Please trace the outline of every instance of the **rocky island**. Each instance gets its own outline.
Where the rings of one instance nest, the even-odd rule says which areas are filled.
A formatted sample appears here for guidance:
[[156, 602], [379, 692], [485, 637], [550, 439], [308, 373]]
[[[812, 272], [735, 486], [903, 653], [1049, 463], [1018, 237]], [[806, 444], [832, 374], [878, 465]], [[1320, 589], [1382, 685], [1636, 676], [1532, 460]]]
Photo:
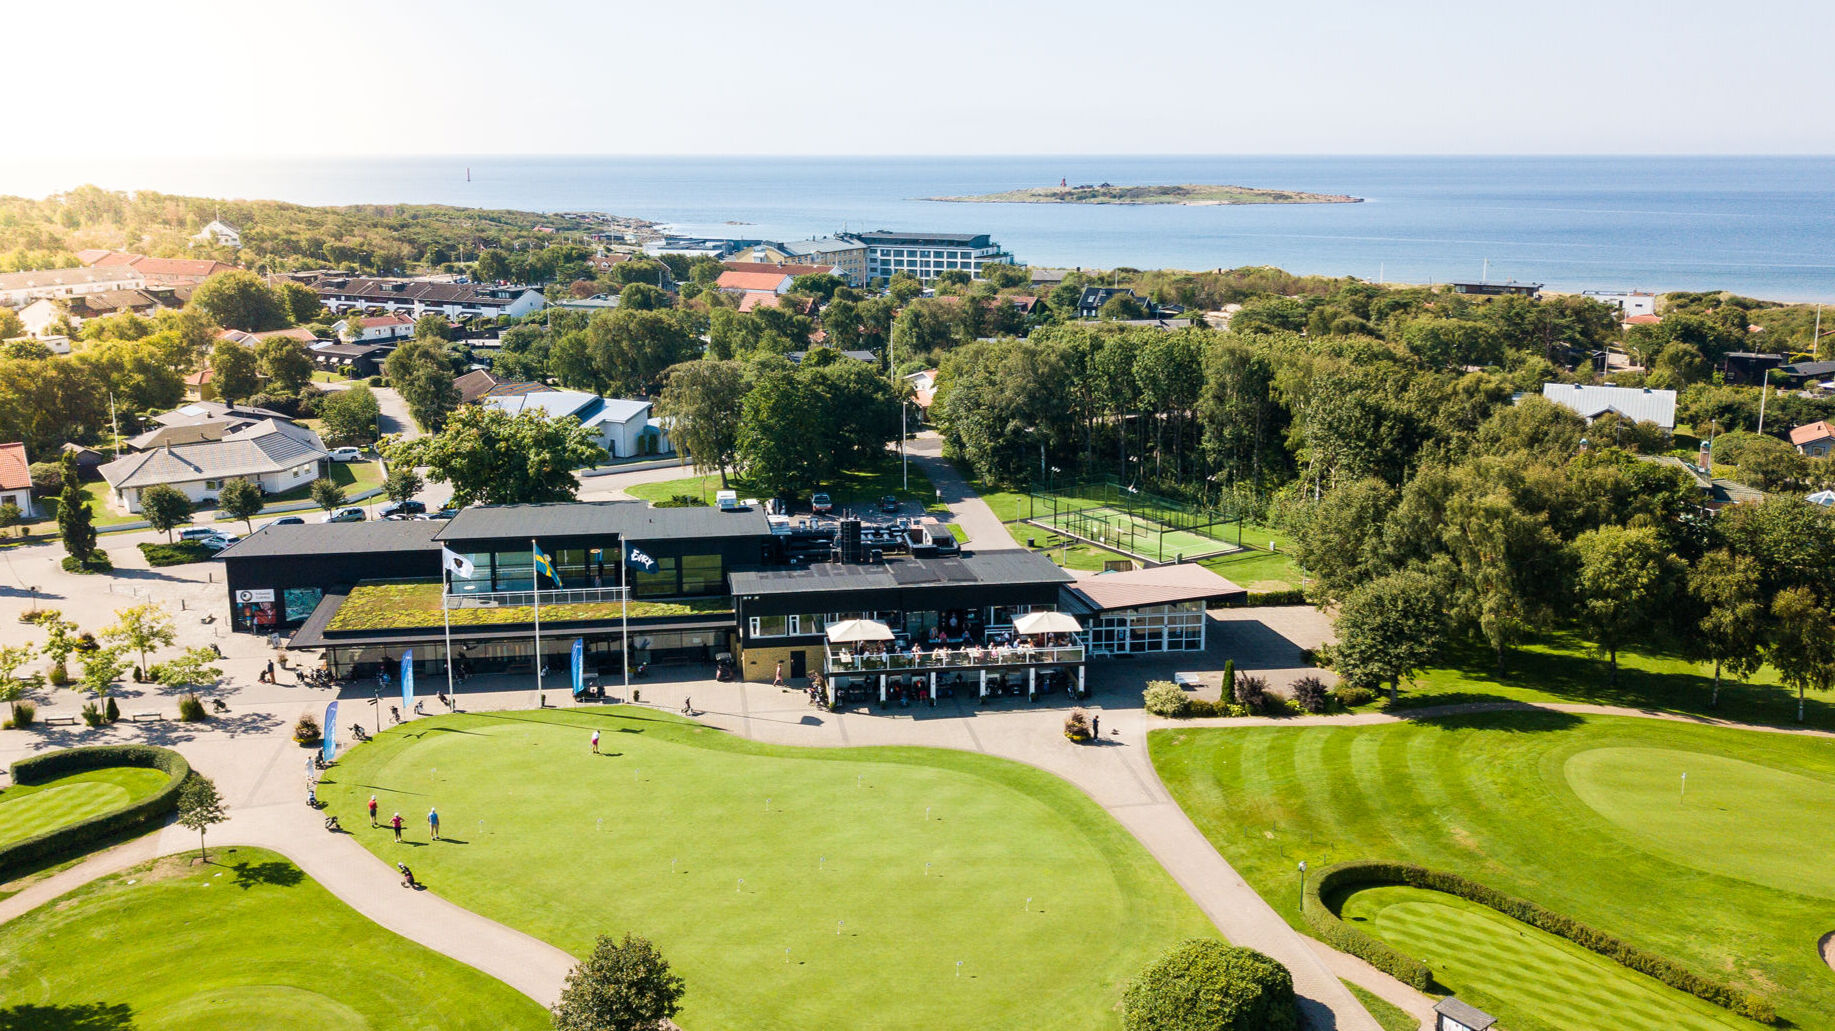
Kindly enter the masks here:
[[1072, 186], [1062, 183], [1055, 187], [1034, 187], [981, 195], [929, 197], [925, 200], [948, 202], [1099, 204], [1157, 204], [1208, 205], [1359, 203], [1363, 198], [1346, 195], [1323, 194], [1226, 185], [1187, 184], [1169, 185], [1119, 186], [1108, 183]]

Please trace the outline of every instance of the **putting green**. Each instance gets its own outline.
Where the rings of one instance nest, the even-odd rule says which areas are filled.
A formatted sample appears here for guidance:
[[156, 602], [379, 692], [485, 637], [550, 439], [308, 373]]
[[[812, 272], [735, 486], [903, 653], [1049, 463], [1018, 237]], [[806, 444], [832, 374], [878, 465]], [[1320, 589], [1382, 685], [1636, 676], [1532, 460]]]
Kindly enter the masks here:
[[35, 785], [15, 785], [0, 793], [0, 845], [27, 838], [59, 827], [106, 813], [153, 794], [166, 785], [169, 775], [161, 770], [137, 767], [110, 767], [80, 772]]
[[212, 863], [192, 866], [193, 853], [162, 859], [93, 883], [5, 925], [5, 948], [0, 950], [0, 1028], [80, 1028], [101, 1031], [225, 1031], [262, 1028], [310, 1028], [316, 1031], [442, 1031], [453, 1028], [532, 1031], [550, 1026], [541, 1006], [475, 970], [384, 930], [347, 907], [277, 854], [249, 848], [212, 849]]
[[1341, 906], [1345, 919], [1428, 964], [1438, 982], [1465, 1001], [1494, 1011], [1508, 1008], [1512, 1031], [1570, 1031], [1581, 1028], [1661, 1028], [1667, 1031], [1728, 1031], [1752, 1026], [1715, 1007], [1564, 940], [1466, 900], [1438, 892], [1399, 886], [1366, 889], [1353, 893]]
[[[968, 753], [919, 749], [803, 749], [761, 745], [641, 708], [488, 714], [415, 720], [352, 750], [322, 781], [320, 796], [364, 845], [388, 862], [404, 858], [435, 893], [582, 956], [597, 934], [639, 933], [652, 939], [688, 984], [681, 1022], [685, 1027], [926, 1029], [1115, 1028], [1122, 985], [1173, 942], [1216, 931], [1138, 843], [1079, 791], [1036, 769]], [[384, 818], [400, 810], [410, 829], [406, 845], [369, 826], [362, 805], [377, 793]], [[437, 804], [447, 842], [429, 843], [424, 816]], [[601, 756], [588, 751], [593, 729], [602, 730]]]
[[[1832, 842], [1828, 827], [1835, 823], [1835, 782], [1709, 753], [1645, 747], [1608, 747], [1577, 752], [1566, 760], [1564, 774], [1575, 793], [1636, 845], [1684, 866], [1785, 890], [1835, 899], [1835, 867], [1822, 863], [1780, 862], [1782, 857], [1824, 854]], [[1755, 810], [1776, 814], [1776, 818], [1755, 819]]]

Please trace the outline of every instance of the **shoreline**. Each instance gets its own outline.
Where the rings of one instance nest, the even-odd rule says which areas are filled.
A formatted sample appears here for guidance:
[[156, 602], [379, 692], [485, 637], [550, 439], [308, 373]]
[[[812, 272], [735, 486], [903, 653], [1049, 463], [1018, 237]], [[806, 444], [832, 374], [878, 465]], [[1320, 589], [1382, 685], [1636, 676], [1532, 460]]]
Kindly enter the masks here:
[[1120, 186], [1105, 182], [1099, 185], [1031, 187], [976, 195], [932, 196], [915, 198], [924, 202], [1148, 206], [1236, 206], [1337, 204], [1362, 203], [1365, 198], [1344, 194], [1332, 194], [1220, 184], [1171, 184]]

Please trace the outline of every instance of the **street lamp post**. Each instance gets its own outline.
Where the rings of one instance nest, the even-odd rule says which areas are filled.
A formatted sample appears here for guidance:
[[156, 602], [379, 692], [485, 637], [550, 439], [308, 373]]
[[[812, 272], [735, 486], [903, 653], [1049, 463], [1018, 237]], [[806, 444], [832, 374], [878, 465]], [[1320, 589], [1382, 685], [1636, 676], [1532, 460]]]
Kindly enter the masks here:
[[1764, 430], [1766, 403], [1768, 399], [1769, 376], [1772, 369], [1767, 367], [1763, 372], [1763, 384], [1761, 398], [1761, 406], [1758, 421], [1757, 432], [1762, 435]]
[[1303, 860], [1298, 863], [1298, 870], [1300, 881], [1300, 908], [1302, 912], [1304, 908], [1305, 888], [1305, 880], [1307, 869], [1307, 863]]

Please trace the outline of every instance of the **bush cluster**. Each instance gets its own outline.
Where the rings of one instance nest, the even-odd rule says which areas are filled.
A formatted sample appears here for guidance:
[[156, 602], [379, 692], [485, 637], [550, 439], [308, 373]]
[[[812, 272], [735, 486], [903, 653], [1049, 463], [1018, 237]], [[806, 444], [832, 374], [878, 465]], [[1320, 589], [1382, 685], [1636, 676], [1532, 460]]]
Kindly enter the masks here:
[[36, 717], [36, 704], [26, 699], [12, 703], [12, 711], [13, 715], [0, 724], [0, 729], [23, 729], [33, 724]]
[[1083, 743], [1088, 741], [1092, 738], [1090, 721], [1086, 711], [1081, 708], [1074, 708], [1066, 718], [1064, 726], [1064, 732], [1066, 737], [1074, 743]]
[[1192, 939], [1178, 945], [1150, 966], [1126, 988], [1123, 1000], [1123, 1027], [1129, 1031], [1296, 1031], [1300, 1027], [1291, 974], [1282, 964], [1255, 950], [1229, 945], [1214, 939]]
[[1149, 683], [1143, 694], [1144, 709], [1151, 714], [1167, 718], [1177, 718], [1187, 715], [1189, 703], [1184, 691], [1177, 685], [1169, 681], [1154, 681]]
[[197, 541], [178, 541], [173, 543], [142, 543], [138, 545], [150, 566], [155, 568], [207, 561], [216, 554]]
[[654, 503], [653, 508], [674, 508], [707, 507], [706, 500], [698, 495], [678, 494], [671, 495], [668, 499]]
[[1346, 684], [1341, 684], [1332, 689], [1332, 694], [1341, 705], [1347, 708], [1368, 703], [1376, 698], [1376, 692], [1368, 687]]
[[167, 784], [151, 796], [110, 812], [0, 846], [0, 882], [33, 866], [69, 854], [83, 851], [93, 844], [159, 824], [176, 809], [178, 794], [192, 770], [180, 753], [165, 748], [145, 745], [112, 745], [64, 749], [19, 760], [10, 767], [13, 782], [24, 785], [37, 784], [83, 770], [123, 766], [159, 769], [169, 774]]
[[81, 717], [86, 726], [93, 728], [100, 727], [104, 721], [104, 714], [92, 701], [84, 705], [81, 711]]
[[1293, 702], [1303, 711], [1310, 714], [1323, 714], [1330, 708], [1332, 697], [1324, 681], [1316, 676], [1308, 675], [1296, 680], [1291, 686]]
[[1302, 590], [1291, 590], [1264, 592], [1249, 592], [1239, 600], [1229, 603], [1229, 607], [1262, 607], [1285, 606], [1302, 606], [1311, 604]]
[[182, 696], [179, 701], [178, 708], [180, 719], [185, 722], [203, 722], [208, 718], [204, 705], [195, 693]]
[[38, 609], [36, 610], [29, 610], [20, 614], [18, 618], [19, 623], [36, 624], [49, 620], [61, 618], [61, 610], [55, 609]]
[[1432, 977], [1425, 965], [1343, 922], [1322, 899], [1360, 885], [1399, 884], [1456, 895], [1565, 939], [1687, 993], [1761, 1023], [1776, 1024], [1778, 1020], [1773, 1004], [1751, 992], [1714, 980], [1538, 904], [1503, 893], [1459, 875], [1404, 863], [1350, 862], [1329, 867], [1308, 884], [1303, 900], [1303, 914], [1308, 924], [1326, 944], [1359, 957], [1419, 990], [1425, 990]]
[[308, 745], [320, 742], [324, 739], [319, 722], [309, 713], [300, 716], [293, 730], [293, 740], [300, 745]]

